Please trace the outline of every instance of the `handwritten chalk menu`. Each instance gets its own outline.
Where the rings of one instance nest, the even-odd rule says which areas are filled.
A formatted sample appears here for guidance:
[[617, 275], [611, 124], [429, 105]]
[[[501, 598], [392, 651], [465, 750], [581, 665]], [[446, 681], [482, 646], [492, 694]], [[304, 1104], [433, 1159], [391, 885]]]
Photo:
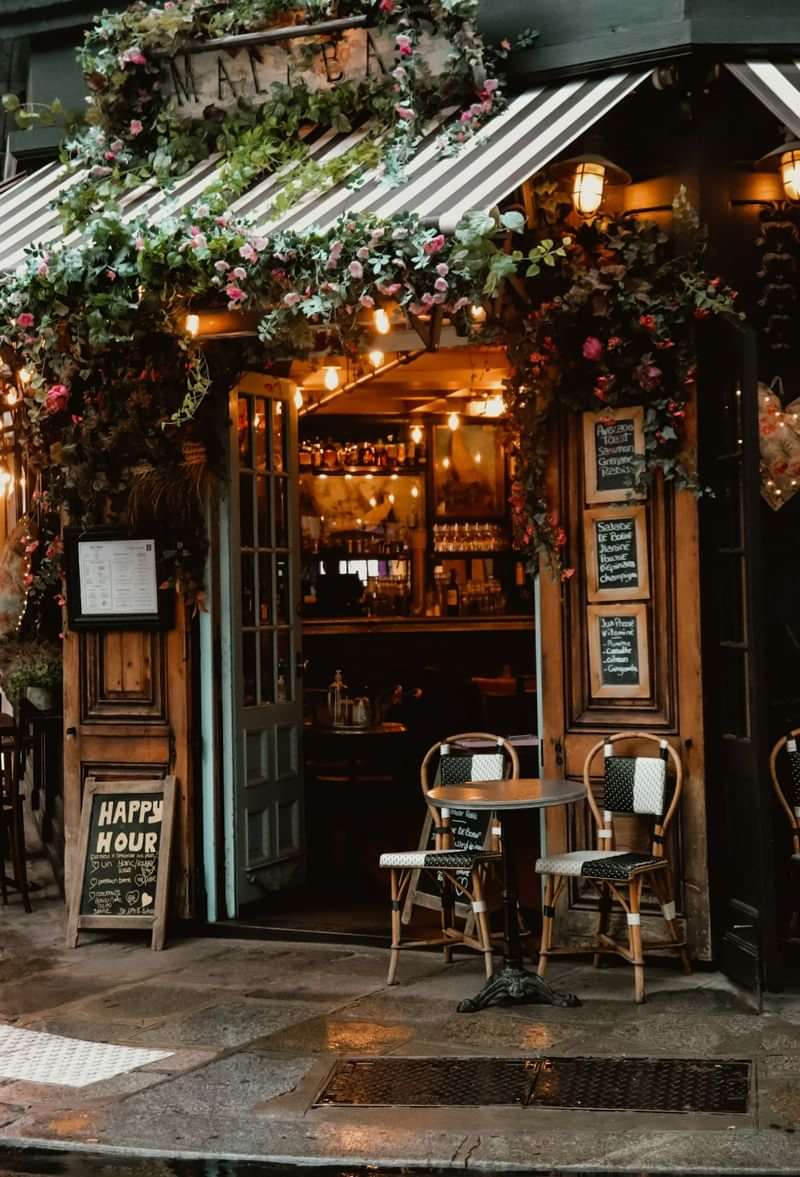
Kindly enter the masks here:
[[647, 620], [647, 605], [588, 605], [590, 674], [592, 693], [594, 697], [638, 698], [649, 694], [649, 670]]
[[584, 517], [587, 578], [587, 595], [589, 600], [625, 600], [649, 597], [649, 576], [647, 542], [647, 526], [644, 506], [624, 509], [610, 507], [587, 510]]
[[584, 435], [586, 498], [588, 502], [604, 502], [643, 497], [644, 492], [635, 488], [640, 459], [644, 457], [643, 413], [640, 406], [625, 410], [613, 410], [600, 414], [584, 414]]
[[78, 551], [78, 567], [82, 612], [94, 615], [123, 615], [158, 614], [155, 541], [151, 539], [98, 540], [81, 541]]
[[163, 947], [168, 872], [174, 804], [174, 777], [153, 781], [100, 782], [90, 778], [85, 787], [80, 838], [80, 874], [71, 897], [67, 945], [76, 947], [79, 928], [124, 927], [144, 927], [153, 929], [153, 948]]
[[[454, 849], [483, 850], [487, 845], [490, 829], [491, 812], [485, 810], [466, 809], [462, 810], [451, 810], [450, 818]], [[415, 905], [437, 910], [441, 909], [441, 873], [432, 871], [415, 872], [410, 884], [403, 915], [404, 922], [409, 922], [411, 909]], [[423, 829], [419, 848], [434, 852], [436, 837], [431, 817], [427, 816]], [[455, 895], [455, 913], [461, 918], [466, 918], [472, 909]], [[454, 871], [454, 875], [463, 886], [469, 885], [470, 871]]]

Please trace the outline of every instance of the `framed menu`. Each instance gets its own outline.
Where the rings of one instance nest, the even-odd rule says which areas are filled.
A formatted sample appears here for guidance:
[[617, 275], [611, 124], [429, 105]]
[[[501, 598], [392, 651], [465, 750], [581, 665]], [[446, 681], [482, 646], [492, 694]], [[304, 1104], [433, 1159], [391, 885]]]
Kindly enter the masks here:
[[583, 413], [585, 474], [585, 495], [587, 503], [600, 503], [646, 497], [645, 489], [636, 487], [637, 475], [645, 453], [643, 409], [640, 405], [628, 408], [606, 410], [600, 413]]
[[589, 645], [589, 665], [591, 694], [593, 698], [644, 698], [650, 695], [650, 677], [647, 605], [641, 604], [587, 605]]
[[167, 629], [173, 624], [174, 590], [159, 587], [158, 561], [160, 556], [155, 536], [132, 536], [125, 530], [108, 527], [94, 527], [89, 529], [67, 528], [64, 535], [67, 584], [67, 604], [69, 623], [72, 630], [151, 629]]
[[646, 510], [644, 506], [600, 507], [584, 511], [584, 534], [587, 580], [587, 596], [590, 601], [630, 600], [648, 598], [650, 594]]

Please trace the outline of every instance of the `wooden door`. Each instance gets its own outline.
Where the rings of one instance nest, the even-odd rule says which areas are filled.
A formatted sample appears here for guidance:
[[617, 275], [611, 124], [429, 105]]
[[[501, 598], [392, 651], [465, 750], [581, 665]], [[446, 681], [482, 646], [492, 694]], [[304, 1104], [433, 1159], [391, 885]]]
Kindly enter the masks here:
[[291, 383], [249, 373], [231, 393], [230, 477], [226, 516], [222, 616], [223, 648], [223, 718], [227, 812], [226, 847], [228, 915], [235, 915], [241, 905], [300, 880], [305, 869], [302, 757], [303, 706], [300, 676], [299, 551], [297, 419]]
[[[603, 490], [588, 458], [587, 441], [600, 418], [565, 412], [552, 429], [549, 471], [550, 499], [557, 506], [568, 536], [563, 563], [576, 569], [574, 577], [560, 583], [544, 568], [540, 576], [540, 613], [537, 624], [541, 673], [542, 765], [544, 774], [580, 779], [588, 750], [603, 734], [630, 729], [647, 730], [667, 738], [681, 757], [685, 771], [683, 804], [670, 832], [667, 851], [675, 868], [679, 918], [685, 922], [691, 951], [696, 958], [709, 959], [711, 950], [708, 896], [700, 632], [698, 519], [696, 501], [691, 492], [675, 492], [657, 478], [645, 497], [635, 500], [609, 477]], [[604, 586], [597, 574], [598, 520], [630, 519], [626, 543], [635, 537], [638, 567], [635, 584]], [[600, 627], [608, 618], [619, 620], [620, 632], [635, 627], [640, 676], [621, 674], [617, 683], [607, 684], [599, 673]], [[547, 810], [544, 835], [549, 853], [590, 847], [594, 844], [587, 805]], [[558, 919], [562, 941], [585, 941], [593, 930], [598, 909], [590, 890], [576, 880], [562, 898]], [[631, 849], [646, 848], [646, 829], [633, 819], [623, 830]], [[659, 906], [651, 894], [643, 908], [643, 923], [659, 919]], [[686, 420], [689, 449], [695, 444], [695, 417], [690, 407]]]
[[702, 386], [707, 390], [702, 421], [703, 476], [715, 493], [703, 506], [704, 679], [706, 683], [708, 786], [712, 854], [715, 942], [720, 965], [731, 978], [760, 994], [761, 988], [781, 986], [776, 934], [776, 892], [772, 816], [773, 799], [768, 776], [767, 692], [762, 539], [757, 364], [755, 333], [734, 323], [718, 323], [703, 331], [700, 351]]
[[191, 676], [189, 623], [181, 601], [177, 601], [175, 627], [168, 632], [66, 632], [64, 640], [64, 693], [65, 863], [67, 894], [75, 870], [83, 784], [88, 776], [103, 780], [176, 776], [176, 823], [170, 905], [172, 913], [187, 919], [196, 915], [194, 806], [192, 784], [190, 713]]

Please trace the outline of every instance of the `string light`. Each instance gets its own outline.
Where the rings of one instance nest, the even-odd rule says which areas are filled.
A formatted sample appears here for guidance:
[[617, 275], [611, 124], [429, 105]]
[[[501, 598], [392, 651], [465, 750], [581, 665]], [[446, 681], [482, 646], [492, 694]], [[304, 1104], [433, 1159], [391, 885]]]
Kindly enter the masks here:
[[374, 311], [373, 320], [375, 329], [379, 334], [384, 335], [388, 334], [391, 328], [391, 322], [388, 313], [383, 308], [379, 308]]
[[325, 388], [331, 392], [338, 388], [340, 383], [339, 366], [328, 366], [325, 368], [323, 381]]
[[383, 351], [375, 349], [370, 351], [368, 356], [370, 363], [374, 368], [378, 368], [383, 365], [385, 357]]
[[449, 415], [447, 423], [451, 431], [455, 432], [460, 427], [460, 415], [454, 411]]
[[19, 395], [17, 389], [13, 386], [8, 386], [6, 390], [6, 402], [9, 407], [12, 407], [17, 404]]
[[198, 335], [200, 328], [200, 319], [198, 314], [192, 313], [186, 315], [184, 325], [186, 333], [193, 337]]

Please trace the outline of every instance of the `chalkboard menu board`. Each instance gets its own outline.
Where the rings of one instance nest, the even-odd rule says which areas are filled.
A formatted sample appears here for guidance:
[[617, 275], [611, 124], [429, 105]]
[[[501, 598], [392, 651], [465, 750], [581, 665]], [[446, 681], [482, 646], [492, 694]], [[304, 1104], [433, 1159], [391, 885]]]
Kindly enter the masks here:
[[620, 600], [635, 599], [649, 596], [649, 580], [646, 520], [644, 507], [624, 508], [597, 508], [585, 511], [585, 531], [587, 578], [587, 595], [589, 600]]
[[592, 695], [596, 697], [642, 697], [649, 694], [649, 670], [646, 604], [634, 605], [597, 605], [588, 607], [590, 672]]
[[586, 498], [588, 502], [604, 502], [643, 496], [644, 492], [635, 489], [639, 461], [644, 457], [643, 413], [640, 406], [624, 410], [610, 410], [601, 414], [584, 414], [584, 441], [586, 476]]
[[[483, 850], [490, 841], [490, 826], [492, 815], [488, 810], [450, 810], [450, 823], [454, 849]], [[403, 922], [409, 922], [413, 905], [439, 910], [441, 906], [441, 874], [430, 871], [416, 871], [410, 885], [403, 914]], [[428, 815], [423, 826], [419, 849], [433, 852], [436, 848], [432, 817]], [[456, 901], [455, 912], [461, 918], [467, 918], [471, 913], [471, 905]], [[465, 886], [469, 885], [470, 871], [454, 871], [456, 879]]]
[[68, 946], [77, 947], [79, 928], [126, 927], [152, 928], [154, 950], [163, 947], [175, 782], [173, 776], [155, 781], [99, 782], [90, 777], [85, 786], [80, 835], [80, 868], [71, 899], [68, 926]]

